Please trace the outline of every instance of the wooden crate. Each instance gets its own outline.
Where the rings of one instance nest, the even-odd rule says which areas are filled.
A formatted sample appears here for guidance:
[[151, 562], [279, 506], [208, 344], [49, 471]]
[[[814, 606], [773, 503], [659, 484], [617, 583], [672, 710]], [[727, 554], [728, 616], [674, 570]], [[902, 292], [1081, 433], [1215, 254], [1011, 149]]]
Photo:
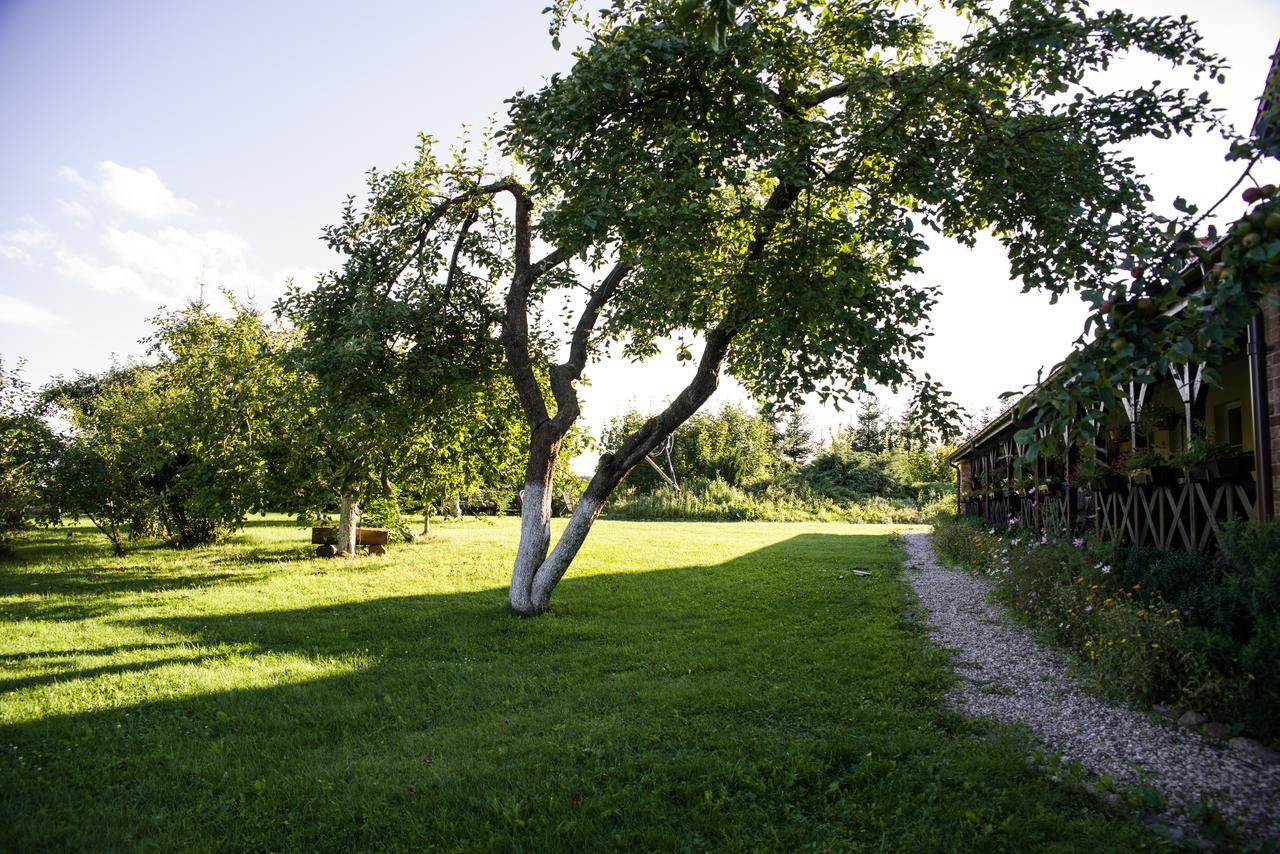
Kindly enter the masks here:
[[[357, 527], [356, 532], [356, 546], [386, 546], [389, 542], [389, 528], [375, 528]], [[330, 526], [318, 526], [312, 528], [311, 543], [317, 545], [336, 544], [338, 535], [337, 528]]]

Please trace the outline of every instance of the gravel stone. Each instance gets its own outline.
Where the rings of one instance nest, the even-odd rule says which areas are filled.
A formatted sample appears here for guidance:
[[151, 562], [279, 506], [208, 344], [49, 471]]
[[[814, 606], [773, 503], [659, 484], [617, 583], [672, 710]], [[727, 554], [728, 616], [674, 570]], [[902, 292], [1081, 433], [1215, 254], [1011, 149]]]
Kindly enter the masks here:
[[1170, 807], [1166, 819], [1182, 829], [1194, 831], [1194, 823], [1186, 814], [1191, 806], [1203, 800], [1214, 804], [1251, 840], [1280, 839], [1280, 766], [1267, 761], [1258, 750], [1231, 742], [1232, 750], [1191, 730], [1178, 729], [1127, 706], [1113, 704], [1086, 690], [1069, 672], [1066, 653], [1040, 644], [1029, 629], [1016, 624], [1002, 608], [989, 600], [992, 580], [943, 566], [935, 557], [929, 533], [904, 533], [911, 571], [906, 574], [927, 614], [926, 619], [935, 643], [954, 652], [953, 663], [962, 683], [948, 700], [952, 706], [966, 715], [1025, 725], [1043, 744], [1095, 774], [1108, 774], [1119, 785], [1151, 784], [1164, 795]]

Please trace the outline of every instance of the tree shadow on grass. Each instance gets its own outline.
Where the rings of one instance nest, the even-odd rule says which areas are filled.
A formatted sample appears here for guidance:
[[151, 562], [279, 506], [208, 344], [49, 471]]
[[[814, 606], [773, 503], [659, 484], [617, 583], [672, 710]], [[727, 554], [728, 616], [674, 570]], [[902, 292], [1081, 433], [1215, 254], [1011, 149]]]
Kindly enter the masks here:
[[38, 573], [0, 573], [0, 614], [10, 620], [54, 620], [65, 621], [89, 619], [110, 614], [119, 606], [108, 598], [120, 594], [204, 589], [234, 584], [248, 584], [265, 578], [269, 573], [245, 571], [192, 571], [180, 573], [162, 567], [91, 565], [58, 570], [45, 570]]
[[[959, 720], [936, 705], [949, 677], [917, 625], [900, 619], [903, 590], [891, 575], [896, 553], [886, 539], [807, 533], [718, 565], [567, 579], [557, 592], [555, 612], [531, 621], [508, 615], [503, 590], [387, 598], [257, 612], [150, 618], [131, 622], [199, 649], [230, 646], [244, 652], [240, 664], [215, 666], [195, 685], [167, 678], [163, 659], [145, 676], [160, 687], [154, 699], [0, 726], [0, 842], [15, 848], [246, 848], [284, 850], [449, 847], [484, 849], [710, 848], [791, 849], [832, 843], [910, 848], [968, 847], [983, 826], [1029, 827], [1042, 835], [1063, 832], [1055, 822], [1082, 824], [1086, 811], [1049, 789], [1028, 799], [1029, 774], [1016, 747], [962, 746]], [[873, 570], [869, 578], [843, 572], [852, 564]]]

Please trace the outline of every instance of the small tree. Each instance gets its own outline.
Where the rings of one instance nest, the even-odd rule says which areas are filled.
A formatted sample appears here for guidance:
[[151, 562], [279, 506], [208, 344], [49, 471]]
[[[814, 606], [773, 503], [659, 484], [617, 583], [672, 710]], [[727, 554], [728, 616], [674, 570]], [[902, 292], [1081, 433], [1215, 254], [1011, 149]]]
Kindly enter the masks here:
[[817, 450], [817, 444], [814, 438], [810, 422], [802, 410], [797, 407], [788, 412], [779, 440], [779, 451], [781, 456], [793, 465], [799, 466], [808, 461]]
[[158, 527], [160, 498], [154, 473], [155, 451], [159, 443], [162, 389], [156, 371], [148, 365], [117, 366], [99, 375], [81, 374], [70, 380], [56, 380], [43, 390], [42, 398], [70, 427], [69, 432], [59, 438], [50, 484], [51, 501], [60, 515], [87, 518], [108, 538], [116, 555], [124, 555], [124, 542], [152, 532]]
[[202, 302], [193, 302], [183, 309], [158, 315], [153, 321], [156, 330], [149, 339], [160, 384], [161, 405], [150, 468], [161, 524], [172, 544], [185, 548], [213, 543], [240, 527], [249, 513], [265, 510], [271, 490], [266, 455], [280, 437], [281, 401], [289, 396], [290, 386], [300, 382], [281, 357], [289, 344], [288, 337], [270, 327], [259, 312], [238, 302], [230, 292], [223, 292], [231, 307], [226, 316], [213, 312]]
[[886, 413], [877, 396], [872, 393], [864, 393], [859, 396], [855, 425], [843, 435], [850, 450], [869, 453], [877, 453], [886, 449]]
[[510, 467], [520, 465], [509, 449], [527, 436], [518, 401], [502, 371], [496, 327], [501, 315], [489, 301], [495, 278], [511, 269], [498, 251], [507, 235], [483, 193], [470, 193], [442, 205], [437, 198], [443, 184], [476, 174], [457, 162], [447, 170], [430, 157], [431, 140], [423, 137], [416, 161], [384, 172], [370, 171], [364, 205], [349, 197], [339, 223], [324, 230], [327, 244], [344, 259], [340, 268], [320, 276], [313, 290], [291, 285], [276, 309], [302, 333], [294, 361], [314, 382], [308, 411], [297, 427], [309, 438], [302, 444], [313, 451], [293, 480], [336, 492], [340, 503], [339, 550], [354, 555], [360, 499], [393, 480], [438, 498], [481, 481], [511, 482]]
[[53, 435], [40, 415], [38, 401], [22, 374], [22, 363], [8, 369], [0, 359], [0, 549], [4, 548], [12, 534], [26, 527], [37, 507], [45, 498], [48, 485], [49, 468], [54, 446]]

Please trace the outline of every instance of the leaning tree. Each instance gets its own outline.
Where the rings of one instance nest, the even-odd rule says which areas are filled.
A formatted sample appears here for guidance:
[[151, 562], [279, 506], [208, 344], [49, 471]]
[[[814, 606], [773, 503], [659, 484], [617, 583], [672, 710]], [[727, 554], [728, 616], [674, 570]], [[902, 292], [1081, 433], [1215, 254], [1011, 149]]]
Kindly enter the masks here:
[[[794, 401], [807, 394], [846, 399], [872, 384], [917, 384], [922, 400], [942, 400], [929, 380], [913, 376], [911, 364], [921, 353], [935, 291], [912, 281], [928, 232], [971, 243], [984, 232], [1000, 239], [1025, 286], [1059, 294], [1104, 282], [1139, 247], [1154, 247], [1163, 221], [1146, 208], [1152, 194], [1118, 145], [1142, 136], [1167, 136], [1216, 121], [1206, 95], [1152, 84], [1131, 89], [1101, 89], [1094, 75], [1126, 51], [1144, 52], [1204, 76], [1220, 72], [1186, 19], [1141, 18], [1065, 0], [953, 0], [928, 13], [891, 0], [768, 3], [725, 0], [619, 0], [595, 15], [579, 14], [574, 0], [552, 6], [552, 33], [572, 17], [587, 27], [588, 38], [571, 71], [514, 98], [500, 140], [517, 165], [504, 173], [455, 163], [432, 167], [437, 181], [413, 209], [403, 237], [411, 246], [433, 246], [442, 260], [483, 232], [485, 253], [468, 259], [504, 285], [498, 317], [505, 360], [530, 428], [522, 524], [508, 601], [517, 614], [542, 613], [608, 497], [625, 476], [710, 398], [725, 370], [762, 401]], [[631, 359], [653, 356], [670, 336], [693, 372], [668, 405], [603, 455], [555, 548], [550, 543], [551, 477], [565, 437], [581, 413], [576, 385], [592, 360], [612, 344]], [[575, 308], [556, 349], [548, 316], [567, 303]], [[933, 16], [951, 17], [965, 34], [947, 39]], [[536, 379], [547, 372], [550, 395]]]

